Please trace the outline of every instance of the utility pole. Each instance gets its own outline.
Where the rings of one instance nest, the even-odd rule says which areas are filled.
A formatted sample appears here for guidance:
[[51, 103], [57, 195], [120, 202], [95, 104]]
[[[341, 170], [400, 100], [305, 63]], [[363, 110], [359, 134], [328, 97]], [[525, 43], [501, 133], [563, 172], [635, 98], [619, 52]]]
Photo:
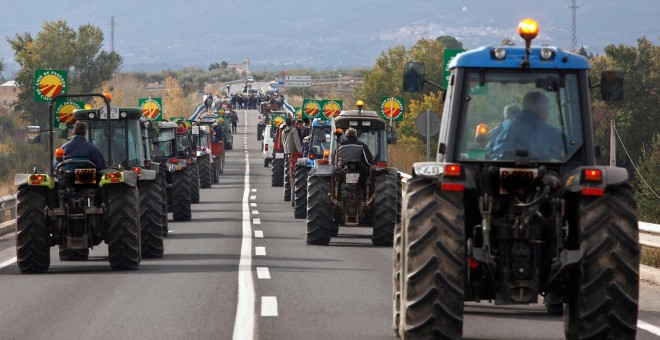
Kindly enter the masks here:
[[572, 50], [573, 52], [577, 52], [577, 46], [576, 27], [576, 12], [577, 8], [580, 8], [576, 5], [577, 0], [572, 0], [572, 6], [569, 8], [572, 8]]
[[114, 19], [116, 17], [112, 16], [111, 15], [111, 20], [110, 24], [111, 28], [111, 52], [114, 52], [114, 41], [115, 39], [114, 28], [117, 24]]

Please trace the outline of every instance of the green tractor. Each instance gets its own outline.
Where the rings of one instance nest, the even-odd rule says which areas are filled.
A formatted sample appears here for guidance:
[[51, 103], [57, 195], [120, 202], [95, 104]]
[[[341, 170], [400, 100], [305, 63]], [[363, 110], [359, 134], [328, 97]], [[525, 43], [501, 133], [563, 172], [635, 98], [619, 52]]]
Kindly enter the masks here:
[[[363, 111], [360, 100], [357, 110], [342, 111], [332, 122], [332, 130], [337, 138], [331, 138], [328, 156], [316, 161], [307, 176], [307, 203], [306, 224], [307, 228], [306, 243], [313, 245], [328, 245], [332, 236], [337, 236], [339, 224], [349, 227], [367, 226], [373, 228], [372, 243], [376, 246], [392, 246], [394, 229], [399, 217], [399, 204], [401, 195], [399, 174], [396, 168], [390, 167], [387, 161], [387, 147], [386, 122], [373, 111]], [[341, 145], [344, 135], [339, 131], [345, 131], [350, 127], [357, 129], [358, 139], [366, 144], [373, 156], [374, 164], [363, 165], [361, 161], [364, 150], [361, 145]]]
[[[102, 170], [97, 171], [96, 165], [89, 160], [80, 158], [63, 159], [64, 151], [58, 149], [56, 161], [51, 163], [49, 172], [36, 172], [29, 174], [17, 174], [15, 183], [18, 187], [17, 220], [17, 263], [21, 273], [40, 273], [48, 271], [50, 264], [50, 246], [60, 245], [60, 260], [87, 260], [89, 249], [105, 241], [108, 245], [110, 266], [114, 270], [137, 269], [141, 261], [141, 225], [138, 183], [140, 177], [155, 179], [156, 172], [142, 169], [144, 160], [140, 140], [140, 129], [138, 120], [142, 115], [141, 110], [111, 108], [109, 100], [102, 93], [58, 95], [51, 100], [49, 108], [49, 159], [54, 159], [53, 141], [54, 135], [52, 124], [55, 99], [66, 97], [100, 97], [106, 102], [102, 110], [75, 110], [74, 117], [88, 122], [88, 140], [94, 140], [99, 147], [104, 139], [106, 165]], [[30, 127], [28, 136], [34, 135], [28, 142], [40, 142], [40, 127]], [[113, 133], [124, 142], [118, 146], [111, 145]], [[159, 205], [157, 214], [163, 214]], [[124, 158], [119, 157], [123, 150]]]

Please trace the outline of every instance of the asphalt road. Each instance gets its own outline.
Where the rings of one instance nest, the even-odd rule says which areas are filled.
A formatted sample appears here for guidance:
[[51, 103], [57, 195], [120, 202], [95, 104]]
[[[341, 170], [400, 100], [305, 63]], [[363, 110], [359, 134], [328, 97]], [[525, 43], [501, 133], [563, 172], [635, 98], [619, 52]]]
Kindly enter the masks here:
[[[35, 275], [21, 275], [16, 267], [13, 235], [0, 238], [0, 339], [388, 339], [395, 339], [391, 326], [392, 303], [391, 290], [391, 249], [371, 247], [368, 228], [340, 228], [340, 237], [334, 238], [329, 246], [306, 246], [304, 220], [294, 219], [290, 204], [282, 200], [282, 188], [271, 188], [271, 168], [264, 168], [259, 142], [256, 138], [257, 111], [240, 112], [239, 130], [234, 136], [235, 149], [227, 152], [225, 170], [219, 183], [201, 191], [201, 203], [193, 205], [192, 222], [170, 222], [171, 235], [165, 240], [165, 258], [144, 260], [137, 271], [114, 272], [109, 269], [105, 244], [95, 248], [86, 262], [59, 262], [56, 248], [52, 248], [50, 273]], [[563, 339], [562, 317], [547, 315], [541, 306], [494, 306], [488, 303], [468, 303], [463, 334], [467, 339]], [[660, 287], [642, 283], [640, 294], [640, 326], [660, 325]], [[638, 339], [651, 339], [659, 336], [648, 331], [639, 329]]]

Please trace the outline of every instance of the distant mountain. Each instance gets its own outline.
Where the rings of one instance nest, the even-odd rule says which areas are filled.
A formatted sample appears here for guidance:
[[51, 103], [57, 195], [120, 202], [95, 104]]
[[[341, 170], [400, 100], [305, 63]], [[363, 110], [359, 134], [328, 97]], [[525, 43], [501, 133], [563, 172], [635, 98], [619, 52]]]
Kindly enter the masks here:
[[[115, 15], [115, 50], [124, 56], [123, 71], [155, 71], [167, 68], [176, 69], [189, 66], [208, 67], [211, 63], [223, 61], [235, 63], [249, 57], [251, 70], [291, 69], [297, 67], [310, 67], [318, 69], [334, 69], [373, 65], [381, 51], [397, 45], [411, 46], [420, 38], [434, 38], [444, 35], [456, 36], [467, 48], [499, 43], [505, 37], [513, 38], [517, 44], [523, 44], [516, 32], [517, 22], [526, 17], [537, 19], [542, 31], [535, 43], [571, 48], [572, 1], [511, 0], [505, 1], [479, 0], [344, 0], [322, 1], [296, 0], [267, 1], [191, 0], [182, 1], [168, 0], [117, 0], [111, 1], [89, 0], [64, 0], [56, 2], [2, 0], [3, 9], [0, 13], [0, 32], [7, 38], [26, 31], [36, 35], [45, 20], [65, 19], [72, 28], [90, 22], [105, 30], [106, 49], [110, 49], [110, 17]], [[660, 0], [605, 0], [593, 1], [577, 0], [577, 42], [591, 53], [600, 54], [608, 44], [636, 45], [636, 39], [645, 36], [657, 43], [660, 36]], [[17, 67], [13, 59], [13, 52], [4, 38], [0, 43], [0, 56], [6, 63], [5, 77], [10, 78]]]

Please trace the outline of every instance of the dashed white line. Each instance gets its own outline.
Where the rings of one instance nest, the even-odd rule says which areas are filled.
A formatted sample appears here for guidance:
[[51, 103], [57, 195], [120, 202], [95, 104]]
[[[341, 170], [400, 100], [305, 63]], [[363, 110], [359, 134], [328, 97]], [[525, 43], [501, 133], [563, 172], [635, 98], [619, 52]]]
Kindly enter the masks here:
[[252, 214], [255, 215], [259, 215], [259, 211], [257, 210], [252, 210]]
[[17, 257], [13, 257], [8, 260], [4, 261], [5, 262], [0, 263], [0, 269], [10, 265], [16, 262], [17, 261]]
[[250, 195], [250, 200], [255, 200], [256, 199], [256, 195], [252, 195], [251, 197]]
[[250, 206], [253, 207], [257, 207], [257, 203], [250, 203]]
[[260, 256], [265, 256], [266, 254], [266, 252], [265, 247], [255, 247], [255, 255]]
[[264, 236], [263, 231], [261, 230], [255, 230], [254, 232], [255, 238], [263, 238]]
[[271, 278], [268, 267], [257, 267], [256, 270], [258, 279], [271, 279]]
[[[653, 334], [660, 336], [660, 327], [650, 324], [641, 320], [638, 320], [637, 325], [637, 327], [645, 330]], [[263, 303], [263, 297], [262, 299], [262, 305]], [[262, 313], [263, 311], [263, 305], [262, 307]]]
[[253, 192], [257, 192], [257, 189], [256, 188], [252, 188], [251, 191]]
[[277, 298], [274, 296], [262, 296], [261, 316], [278, 316]]
[[259, 218], [254, 218], [253, 220], [253, 224], [257, 225], [261, 224], [261, 222]]

